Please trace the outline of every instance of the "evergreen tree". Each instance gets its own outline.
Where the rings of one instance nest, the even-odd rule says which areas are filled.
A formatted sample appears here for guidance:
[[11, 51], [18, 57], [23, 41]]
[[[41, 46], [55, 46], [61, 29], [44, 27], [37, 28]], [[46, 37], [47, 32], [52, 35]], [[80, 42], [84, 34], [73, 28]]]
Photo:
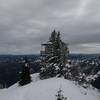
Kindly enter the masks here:
[[66, 65], [64, 72], [65, 71], [64, 77], [65, 79], [69, 79], [74, 81], [78, 84], [82, 85], [83, 86], [85, 84], [87, 84], [86, 77], [81, 68], [79, 64], [75, 62], [72, 62], [74, 63], [69, 66]]
[[26, 56], [24, 59], [24, 64], [22, 66], [22, 71], [20, 73], [20, 78], [19, 85], [22, 86], [27, 84], [31, 82], [30, 71], [29, 71], [28, 58]]
[[[62, 76], [64, 76], [65, 72], [66, 62], [67, 64], [67, 59], [69, 52], [67, 44], [62, 41], [60, 36], [60, 32], [58, 32], [57, 35], [55, 43], [55, 47], [56, 59], [56, 63], [57, 63], [59, 68], [59, 72], [57, 73], [59, 73], [59, 77]], [[63, 71], [63, 69], [64, 69], [64, 70]]]
[[[51, 36], [49, 42], [49, 43], [51, 43], [46, 45], [46, 50], [48, 50], [46, 55], [43, 59], [45, 62], [43, 62], [41, 66], [40, 75], [41, 79], [46, 78], [53, 77], [57, 75], [58, 76], [62, 76], [64, 72], [63, 73], [63, 68], [64, 68], [67, 62], [68, 50], [68, 48], [66, 44], [62, 41], [60, 36], [60, 32], [56, 32], [55, 29], [51, 34]], [[50, 45], [50, 48], [47, 47], [48, 46]]]
[[60, 32], [58, 32], [57, 35], [54, 45], [54, 51], [56, 58], [56, 63], [62, 62], [60, 61], [61, 53], [61, 45]]
[[56, 96], [57, 98], [57, 100], [66, 100], [67, 98], [63, 96], [62, 91], [60, 88], [59, 91], [58, 91]]
[[64, 47], [63, 52], [62, 50], [63, 55], [62, 58], [63, 56], [62, 61], [64, 67], [65, 67], [67, 62], [69, 53], [68, 44], [62, 43], [66, 45], [66, 47]]

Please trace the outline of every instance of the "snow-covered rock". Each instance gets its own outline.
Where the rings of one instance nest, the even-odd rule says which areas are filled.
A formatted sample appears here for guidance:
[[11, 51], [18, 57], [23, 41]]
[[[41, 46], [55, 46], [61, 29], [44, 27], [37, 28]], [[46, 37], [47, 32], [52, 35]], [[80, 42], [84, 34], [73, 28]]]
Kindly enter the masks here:
[[35, 74], [31, 76], [33, 81], [29, 84], [21, 87], [19, 87], [17, 83], [10, 87], [10, 88], [2, 90], [0, 90], [0, 100], [56, 100], [56, 96], [57, 92], [59, 89], [60, 88], [62, 89], [65, 97], [67, 97], [67, 100], [100, 100], [100, 93], [99, 93], [95, 90], [91, 89], [93, 88], [87, 89], [86, 89], [80, 86], [76, 85], [71, 81], [61, 78], [51, 78], [43, 80], [40, 80], [39, 78], [39, 74]]

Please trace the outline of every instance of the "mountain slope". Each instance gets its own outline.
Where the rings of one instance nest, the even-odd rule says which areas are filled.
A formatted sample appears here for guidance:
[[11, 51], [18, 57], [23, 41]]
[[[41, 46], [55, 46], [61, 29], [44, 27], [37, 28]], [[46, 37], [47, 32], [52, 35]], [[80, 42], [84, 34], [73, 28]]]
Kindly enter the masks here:
[[52, 78], [43, 80], [39, 80], [38, 75], [39, 74], [34, 74], [33, 76], [32, 74], [33, 80], [33, 82], [25, 86], [21, 87], [18, 86], [18, 84], [16, 84], [7, 89], [1, 90], [0, 91], [0, 100], [56, 100], [56, 96], [54, 95], [56, 95], [58, 90], [59, 90], [60, 87], [63, 91], [64, 96], [67, 97], [67, 100], [100, 100], [100, 92], [99, 94], [96, 90], [90, 89], [85, 89], [79, 86], [76, 86], [73, 82], [66, 80], [62, 78]]

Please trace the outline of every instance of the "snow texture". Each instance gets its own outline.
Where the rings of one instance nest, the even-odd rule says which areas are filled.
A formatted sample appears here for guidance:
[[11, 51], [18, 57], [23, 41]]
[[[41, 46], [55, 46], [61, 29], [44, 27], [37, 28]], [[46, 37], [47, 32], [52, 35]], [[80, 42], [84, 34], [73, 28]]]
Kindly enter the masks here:
[[7, 89], [0, 90], [0, 100], [56, 100], [56, 96], [57, 92], [59, 89], [60, 87], [63, 91], [64, 97], [67, 97], [67, 100], [100, 100], [100, 93], [95, 89], [90, 88], [86, 89], [85, 89], [82, 87], [74, 84], [74, 82], [61, 78], [53, 78], [42, 80], [39, 79], [39, 74], [35, 74], [31, 76], [33, 81], [29, 84], [21, 87], [18, 86], [18, 83], [17, 83], [14, 85]]

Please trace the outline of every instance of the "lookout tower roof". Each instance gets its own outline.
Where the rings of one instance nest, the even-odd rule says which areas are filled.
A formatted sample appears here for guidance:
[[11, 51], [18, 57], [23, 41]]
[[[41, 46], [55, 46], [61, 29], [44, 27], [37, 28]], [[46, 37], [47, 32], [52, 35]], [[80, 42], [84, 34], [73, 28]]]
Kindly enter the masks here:
[[42, 44], [42, 46], [48, 45], [52, 45], [53, 43], [50, 41], [47, 42]]

